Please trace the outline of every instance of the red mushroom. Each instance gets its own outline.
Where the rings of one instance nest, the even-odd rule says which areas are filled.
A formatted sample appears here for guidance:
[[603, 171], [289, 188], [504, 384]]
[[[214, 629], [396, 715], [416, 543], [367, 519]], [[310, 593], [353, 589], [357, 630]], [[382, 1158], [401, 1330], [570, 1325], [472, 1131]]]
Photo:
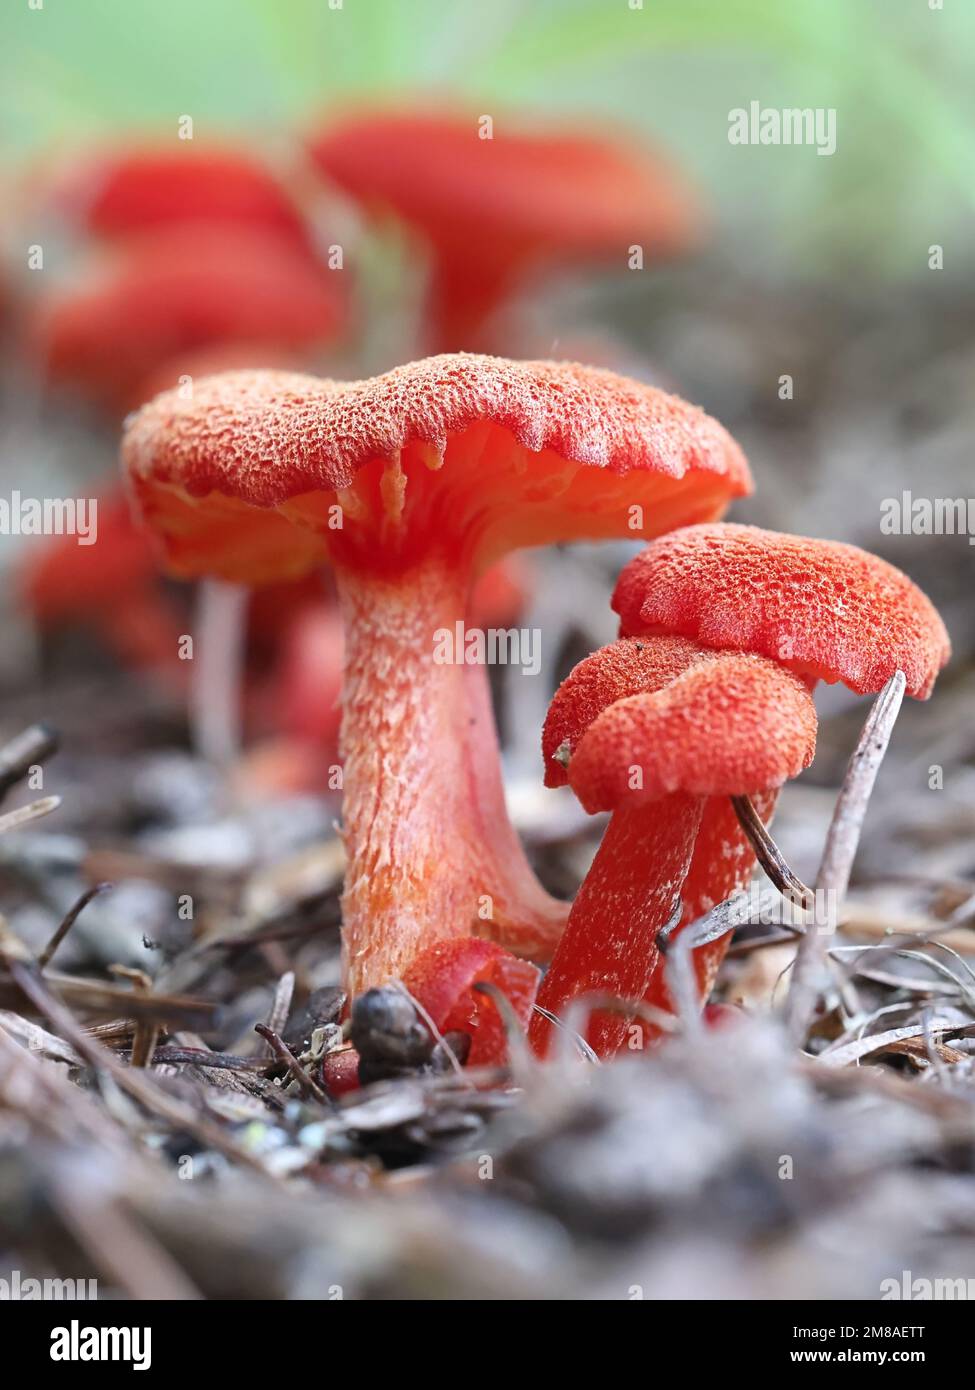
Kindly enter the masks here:
[[95, 497], [97, 524], [93, 545], [80, 545], [75, 535], [47, 537], [42, 545], [29, 547], [18, 579], [26, 608], [41, 630], [83, 625], [98, 632], [105, 644], [125, 665], [164, 676], [167, 682], [180, 689], [184, 684], [183, 664], [179, 661], [179, 642], [183, 629], [177, 611], [167, 603], [160, 589], [158, 567], [146, 538], [133, 524], [127, 499], [116, 489]]
[[[479, 938], [460, 938], [431, 947], [413, 961], [401, 982], [406, 992], [377, 989], [361, 995], [350, 1019], [353, 1045], [330, 1053], [323, 1060], [323, 1082], [331, 1095], [336, 1096], [403, 1068], [410, 1070], [428, 1064], [433, 1044], [447, 1043], [442, 1060], [474, 1067], [504, 1066], [509, 1060], [508, 1029], [512, 1023], [525, 1030], [531, 1015], [541, 973], [536, 967], [507, 953], [495, 943]], [[376, 1056], [375, 1020], [378, 1014], [384, 1025], [379, 1029], [380, 1057]], [[360, 1006], [367, 1007], [364, 1018], [358, 1011]]]
[[628, 535], [634, 507], [643, 508], [645, 529], [656, 533], [690, 517], [711, 517], [751, 485], [746, 463], [730, 437], [702, 412], [648, 386], [570, 364], [524, 363], [462, 355], [427, 359], [365, 382], [333, 382], [277, 373], [235, 373], [198, 383], [192, 401], [167, 393], [139, 411], [126, 428], [122, 457], [135, 498], [175, 572], [261, 584], [300, 574], [328, 560], [334, 570], [347, 633], [342, 737], [345, 835], [349, 859], [343, 903], [346, 974], [352, 995], [401, 975], [422, 950], [458, 936], [490, 935], [518, 953], [545, 959], [564, 922], [565, 910], [537, 886], [506, 817], [483, 656], [456, 639], [476, 576], [508, 549], [563, 540]]
[[480, 628], [506, 628], [518, 622], [531, 598], [535, 582], [531, 567], [519, 553], [504, 558], [484, 572], [474, 585], [470, 603], [470, 620], [473, 626]]
[[56, 292], [41, 306], [33, 330], [33, 350], [49, 379], [81, 391], [97, 401], [125, 408], [149, 373], [175, 356], [219, 344], [259, 346], [276, 354], [289, 349], [306, 349], [332, 341], [346, 325], [346, 297], [343, 276], [320, 268], [310, 260], [296, 255], [278, 236], [245, 226], [234, 230], [203, 224], [168, 228], [132, 242], [80, 289]]
[[683, 183], [660, 157], [617, 141], [576, 134], [529, 133], [500, 123], [488, 140], [474, 117], [389, 111], [349, 117], [334, 124], [312, 142], [312, 155], [326, 175], [367, 208], [391, 210], [427, 242], [432, 261], [428, 313], [432, 348], [437, 351], [481, 348], [486, 320], [533, 269], [559, 263], [610, 261], [625, 268], [631, 246], [639, 244], [648, 259], [685, 249], [700, 217]]
[[166, 225], [191, 222], [217, 224], [231, 231], [239, 226], [262, 229], [286, 240], [295, 248], [309, 250], [308, 231], [300, 209], [284, 185], [260, 162], [242, 150], [182, 142], [174, 145], [141, 147], [103, 153], [83, 161], [54, 186], [53, 200], [65, 215], [72, 216], [91, 234], [108, 238], [127, 237]]
[[[611, 821], [573, 908], [538, 997], [539, 1006], [560, 1015], [574, 999], [598, 994], [635, 1002], [646, 994], [658, 961], [657, 939], [679, 900], [709, 798], [773, 790], [808, 766], [815, 749], [816, 715], [810, 694], [801, 681], [772, 662], [757, 656], [709, 652], [684, 639], [659, 636], [616, 641], [579, 664], [556, 693], [543, 735], [547, 784], [557, 786], [567, 779], [587, 812], [612, 811]], [[600, 1057], [612, 1057], [624, 1041], [629, 1021], [625, 1010], [593, 1012], [586, 1036]], [[551, 1038], [552, 1023], [536, 1013], [530, 1035], [536, 1051], [545, 1054]]]
[[853, 545], [779, 533], [741, 524], [687, 526], [654, 541], [624, 568], [611, 603], [620, 618], [620, 635], [663, 631], [692, 638], [707, 647], [760, 652], [812, 680], [841, 681], [858, 694], [877, 693], [898, 669], [905, 673], [908, 694], [925, 700], [950, 655], [950, 643], [942, 620], [928, 598], [907, 576], [885, 561]]
[[335, 1050], [325, 1055], [322, 1062], [322, 1077], [323, 1083], [330, 1097], [335, 1098], [358, 1089], [360, 1085], [359, 1074], [359, 1055], [355, 1049], [347, 1046]]
[[[776, 660], [814, 686], [817, 680], [841, 681], [858, 693], [877, 693], [897, 670], [905, 672], [908, 693], [926, 699], [951, 652], [945, 626], [930, 601], [906, 576], [885, 561], [851, 545], [776, 533], [749, 526], [724, 523], [683, 528], [653, 542], [622, 571], [612, 602], [621, 619], [621, 634], [671, 633], [717, 649], [755, 652]], [[685, 887], [685, 924], [746, 885], [755, 861], [751, 847], [729, 802], [721, 798], [708, 806]], [[726, 936], [697, 949], [694, 959], [702, 998], [706, 998], [729, 940]], [[670, 1007], [663, 970], [656, 971], [646, 1002]], [[755, 807], [764, 821], [770, 820], [775, 798]]]

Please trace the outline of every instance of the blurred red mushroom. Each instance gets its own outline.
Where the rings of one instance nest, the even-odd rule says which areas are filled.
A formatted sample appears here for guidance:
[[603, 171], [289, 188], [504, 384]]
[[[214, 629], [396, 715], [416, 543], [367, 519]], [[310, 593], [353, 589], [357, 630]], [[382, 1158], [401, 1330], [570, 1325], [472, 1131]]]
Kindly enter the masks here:
[[329, 1095], [335, 1098], [359, 1088], [359, 1056], [355, 1049], [347, 1046], [335, 1050], [325, 1055], [322, 1062], [322, 1080]]
[[56, 181], [51, 198], [57, 208], [91, 235], [108, 238], [130, 237], [163, 226], [190, 222], [219, 225], [231, 232], [239, 227], [263, 229], [290, 242], [294, 248], [309, 250], [309, 235], [303, 213], [285, 186], [265, 165], [243, 150], [184, 141], [166, 145], [140, 146], [100, 153], [76, 162], [71, 171]]
[[517, 623], [523, 614], [534, 589], [535, 577], [531, 566], [521, 554], [507, 555], [490, 567], [475, 581], [470, 599], [469, 620], [476, 629], [505, 628]]
[[269, 714], [278, 727], [295, 740], [319, 749], [332, 761], [337, 755], [337, 740], [339, 725], [344, 657], [344, 639], [342, 619], [337, 607], [323, 599], [315, 605], [301, 608], [285, 626], [276, 660], [272, 687], [274, 708]]
[[180, 355], [223, 344], [258, 348], [273, 354], [328, 345], [342, 332], [348, 318], [344, 275], [326, 270], [298, 255], [278, 236], [258, 228], [179, 224], [130, 242], [75, 290], [55, 291], [39, 308], [32, 332], [33, 352], [48, 380], [80, 391], [96, 401], [125, 409], [151, 371]]
[[233, 373], [200, 382], [190, 401], [171, 391], [144, 407], [127, 425], [122, 459], [147, 524], [159, 535], [172, 571], [259, 584], [297, 576], [328, 561], [334, 570], [345, 623], [346, 671], [343, 701], [344, 828], [349, 861], [342, 905], [346, 974], [351, 994], [400, 976], [430, 946], [478, 931], [525, 955], [545, 958], [561, 931], [566, 908], [548, 897], [535, 880], [506, 816], [484, 662], [464, 646], [445, 651], [463, 624], [472, 582], [494, 559], [516, 547], [630, 534], [634, 507], [643, 509], [645, 530], [656, 534], [683, 520], [713, 516], [751, 485], [746, 462], [720, 425], [682, 401], [620, 377], [568, 364], [526, 363], [460, 355], [428, 359], [365, 382], [334, 382], [278, 373]]
[[338, 120], [311, 141], [312, 155], [325, 175], [370, 212], [391, 211], [426, 241], [432, 263], [428, 307], [429, 351], [481, 350], [487, 320], [532, 272], [559, 264], [608, 262], [624, 269], [635, 245], [647, 260], [683, 251], [694, 237], [701, 216], [683, 182], [660, 156], [621, 142], [573, 133], [534, 133], [498, 122], [488, 139], [475, 116], [382, 110]]
[[702, 1016], [706, 1027], [710, 1029], [721, 1030], [728, 1027], [733, 1027], [740, 1023], [745, 1016], [745, 1011], [737, 1005], [722, 1003], [708, 1003], [703, 1010]]
[[[798, 678], [762, 657], [710, 652], [682, 638], [656, 636], [618, 641], [581, 662], [557, 691], [543, 736], [547, 785], [569, 782], [587, 812], [612, 811], [612, 819], [578, 895], [538, 997], [539, 1006], [560, 1015], [575, 999], [601, 994], [630, 1002], [643, 999], [658, 963], [657, 939], [679, 900], [709, 798], [768, 791], [795, 776], [813, 759], [817, 720], [811, 696]], [[629, 1020], [625, 1006], [616, 1012], [597, 1009], [591, 1016], [586, 1036], [600, 1057], [612, 1057], [625, 1040]], [[543, 1055], [548, 1050], [553, 1024], [537, 1013], [530, 1028], [534, 1048]]]
[[178, 689], [185, 685], [184, 667], [179, 658], [179, 642], [183, 629], [176, 607], [166, 602], [159, 580], [158, 565], [146, 534], [134, 525], [127, 500], [118, 489], [94, 498], [97, 520], [94, 544], [82, 546], [75, 535], [47, 536], [41, 544], [29, 548], [20, 571], [19, 584], [28, 613], [43, 631], [77, 625], [94, 630], [124, 665], [152, 673]]

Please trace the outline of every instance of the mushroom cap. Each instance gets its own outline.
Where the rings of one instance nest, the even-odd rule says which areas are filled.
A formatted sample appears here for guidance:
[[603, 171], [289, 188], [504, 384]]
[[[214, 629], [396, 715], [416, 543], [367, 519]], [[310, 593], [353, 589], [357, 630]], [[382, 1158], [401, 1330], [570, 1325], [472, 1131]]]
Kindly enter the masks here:
[[322, 171], [360, 202], [391, 210], [420, 230], [441, 253], [461, 255], [466, 261], [521, 262], [537, 258], [618, 255], [622, 265], [630, 243], [640, 243], [647, 253], [660, 255], [680, 250], [691, 240], [701, 217], [684, 183], [661, 157], [618, 140], [571, 133], [537, 133], [510, 128], [500, 121], [492, 139], [480, 138], [477, 118], [465, 114], [397, 111], [383, 111], [352, 116], [329, 128], [312, 142], [312, 154]]
[[68, 212], [76, 212], [88, 232], [105, 237], [125, 236], [170, 223], [200, 221], [265, 228], [306, 247], [309, 237], [301, 213], [286, 189], [265, 166], [242, 150], [181, 142], [178, 146], [138, 147], [95, 155], [73, 168], [55, 189], [55, 200]]
[[702, 650], [697, 644], [682, 638], [659, 637], [648, 641], [637, 638], [622, 638], [601, 648], [578, 663], [561, 684], [551, 701], [543, 728], [542, 745], [545, 785], [552, 788], [567, 785], [569, 781], [567, 767], [588, 727], [611, 705], [632, 695], [653, 692], [669, 684], [701, 658]]
[[[552, 707], [564, 702], [580, 715], [577, 742], [568, 762], [568, 780], [582, 805], [589, 813], [655, 800], [677, 791], [704, 796], [751, 794], [777, 787], [809, 766], [815, 751], [817, 720], [813, 699], [803, 682], [776, 663], [750, 653], [713, 652], [667, 636], [646, 638], [641, 651], [619, 652], [631, 639], [622, 639], [587, 658], [557, 693]], [[599, 685], [610, 702], [592, 718], [591, 695]], [[640, 662], [650, 685], [638, 693], [628, 693]], [[561, 727], [569, 726], [562, 710]], [[546, 742], [553, 738], [546, 723]]]
[[340, 275], [323, 270], [306, 257], [298, 256], [281, 238], [260, 229], [188, 224], [165, 228], [129, 244], [79, 288], [54, 294], [42, 307], [34, 332], [34, 349], [51, 379], [79, 386], [102, 400], [124, 400], [150, 371], [173, 356], [220, 343], [269, 345], [276, 349], [328, 342], [344, 327], [347, 315], [345, 286]]
[[119, 605], [120, 598], [158, 579], [158, 570], [147, 535], [134, 524], [128, 500], [118, 486], [97, 496], [97, 544], [80, 546], [74, 534], [47, 537], [43, 544], [29, 547], [19, 574], [19, 586], [25, 603], [35, 620], [42, 626], [52, 626]]
[[885, 561], [849, 544], [783, 534], [739, 524], [693, 525], [656, 539], [627, 565], [620, 576], [611, 604], [621, 619], [621, 633], [668, 632], [693, 639], [708, 647], [759, 652], [810, 678], [844, 683], [859, 694], [878, 692], [897, 669], [905, 673], [908, 693], [926, 699], [950, 654], [950, 642], [942, 620], [926, 595], [907, 576]]
[[[631, 508], [644, 507], [645, 530], [653, 534], [683, 522], [718, 515], [732, 497], [749, 492], [752, 483], [743, 454], [724, 429], [700, 410], [653, 387], [584, 366], [457, 354], [424, 359], [367, 381], [333, 381], [279, 372], [235, 372], [197, 382], [191, 399], [170, 391], [146, 405], [127, 422], [121, 457], [132, 488], [174, 571], [185, 575], [215, 573], [237, 581], [262, 583], [300, 573], [332, 554], [391, 570], [429, 552], [431, 547], [473, 555], [482, 567], [509, 549], [564, 540], [631, 535]], [[329, 527], [329, 515], [337, 497], [342, 508], [342, 528]]]

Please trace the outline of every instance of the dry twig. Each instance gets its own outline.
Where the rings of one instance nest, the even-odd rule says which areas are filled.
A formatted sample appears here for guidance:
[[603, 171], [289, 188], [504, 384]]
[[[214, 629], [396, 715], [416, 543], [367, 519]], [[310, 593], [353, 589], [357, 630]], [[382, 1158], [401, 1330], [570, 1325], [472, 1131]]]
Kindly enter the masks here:
[[[837, 911], [848, 885], [870, 796], [900, 709], [906, 685], [904, 674], [898, 671], [891, 677], [878, 697], [864, 726], [848, 767], [829, 829], [816, 882], [817, 894], [828, 894]], [[827, 933], [815, 929], [806, 931], [799, 944], [786, 1009], [787, 1026], [793, 1039], [803, 1042], [826, 981], [827, 953]]]
[[814, 904], [814, 892], [792, 871], [749, 796], [732, 796], [730, 799], [740, 824], [753, 847], [756, 857], [770, 880], [783, 896], [804, 910], [811, 910]]
[[50, 962], [59, 947], [83, 910], [94, 898], [113, 886], [107, 882], [100, 882], [82, 894], [68, 911], [48, 942], [37, 957], [38, 968], [43, 971]]
[[317, 1101], [328, 1108], [332, 1108], [334, 1103], [325, 1090], [310, 1075], [279, 1036], [267, 1026], [259, 1023], [255, 1025], [255, 1031], [265, 1040], [276, 1059], [284, 1065], [297, 1083], [303, 1095]]

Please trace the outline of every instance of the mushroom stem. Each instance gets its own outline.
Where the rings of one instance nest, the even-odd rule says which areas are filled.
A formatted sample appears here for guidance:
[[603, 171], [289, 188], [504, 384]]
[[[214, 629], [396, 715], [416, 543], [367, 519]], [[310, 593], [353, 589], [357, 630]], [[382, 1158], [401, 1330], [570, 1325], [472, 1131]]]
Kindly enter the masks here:
[[[740, 823], [733, 803], [740, 798], [712, 796], [706, 802], [690, 865], [682, 890], [683, 910], [681, 922], [673, 937], [711, 909], [749, 886], [757, 858], [752, 842]], [[733, 931], [693, 949], [693, 963], [699, 998], [702, 1005], [711, 993], [719, 968], [731, 942]], [[644, 997], [645, 1003], [666, 1013], [677, 1014], [676, 1006], [668, 986], [663, 961], [659, 960]], [[778, 791], [768, 791], [747, 799], [764, 826], [771, 820], [778, 798]], [[665, 1035], [662, 1029], [642, 1020], [641, 1025], [644, 1044], [649, 1045]]]
[[207, 579], [200, 586], [196, 622], [196, 662], [191, 682], [190, 713], [194, 744], [201, 757], [219, 767], [227, 767], [239, 753], [241, 741], [241, 699], [248, 592], [243, 586]]
[[476, 275], [472, 277], [470, 256], [466, 253], [460, 257], [442, 256], [431, 270], [427, 308], [430, 352], [485, 351], [485, 328], [509, 292], [513, 276], [509, 266], [501, 262], [490, 264], [483, 258], [479, 258]]
[[471, 577], [454, 562], [427, 560], [404, 572], [379, 575], [341, 564], [335, 569], [346, 634], [346, 662], [340, 744], [343, 769], [343, 823], [348, 862], [342, 907], [346, 986], [352, 995], [402, 976], [414, 959], [434, 944], [474, 934], [501, 937], [513, 923], [530, 939], [550, 940], [565, 910], [535, 883], [504, 811], [497, 745], [483, 665], [466, 665], [464, 646], [455, 640], [466, 609]]
[[[686, 878], [707, 797], [674, 792], [663, 799], [615, 811], [591, 867], [573, 904], [565, 931], [538, 994], [538, 1006], [562, 1017], [572, 1000], [598, 994], [633, 1001], [644, 997], [661, 961], [655, 940], [671, 915]], [[584, 1036], [602, 1060], [613, 1056], [626, 1042], [631, 1022], [625, 1013], [592, 1012]], [[534, 1013], [529, 1037], [536, 1054], [546, 1055], [553, 1035], [553, 1024], [541, 1014]], [[640, 1047], [639, 1032], [631, 1034]]]

